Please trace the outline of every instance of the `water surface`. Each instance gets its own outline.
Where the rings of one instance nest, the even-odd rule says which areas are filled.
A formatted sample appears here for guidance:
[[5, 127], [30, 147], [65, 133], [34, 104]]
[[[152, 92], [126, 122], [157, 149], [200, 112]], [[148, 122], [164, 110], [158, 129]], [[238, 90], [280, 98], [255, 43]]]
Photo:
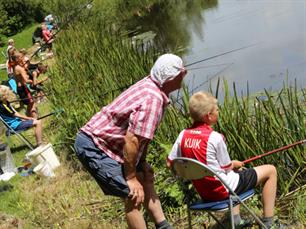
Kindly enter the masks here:
[[265, 89], [270, 91], [280, 89], [284, 82], [291, 85], [296, 80], [299, 87], [306, 87], [306, 0], [215, 0], [213, 1], [176, 1], [177, 4], [162, 3], [152, 8], [150, 14], [131, 24], [141, 25], [142, 31], [153, 31], [156, 35], [153, 42], [163, 47], [167, 46], [169, 50], [182, 50], [183, 59], [187, 64], [232, 50], [251, 45], [254, 46], [191, 66], [188, 75], [185, 80], [191, 90], [195, 91], [208, 89], [210, 83], [214, 86], [219, 77], [227, 80], [230, 85], [235, 82], [238, 93], [246, 93], [247, 84], [251, 93], [261, 92]]

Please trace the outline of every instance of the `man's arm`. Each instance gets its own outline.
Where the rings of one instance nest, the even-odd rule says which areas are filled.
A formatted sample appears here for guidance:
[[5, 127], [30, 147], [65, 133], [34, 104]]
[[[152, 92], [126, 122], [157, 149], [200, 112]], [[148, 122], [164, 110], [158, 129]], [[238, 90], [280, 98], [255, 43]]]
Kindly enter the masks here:
[[140, 142], [141, 141], [140, 137], [139, 137], [128, 131], [127, 132], [124, 139], [125, 139], [124, 152], [124, 168], [125, 176], [128, 186], [130, 190], [129, 197], [131, 197], [135, 202], [135, 206], [137, 206], [144, 201], [144, 191], [142, 186], [136, 176], [136, 165], [139, 152]]

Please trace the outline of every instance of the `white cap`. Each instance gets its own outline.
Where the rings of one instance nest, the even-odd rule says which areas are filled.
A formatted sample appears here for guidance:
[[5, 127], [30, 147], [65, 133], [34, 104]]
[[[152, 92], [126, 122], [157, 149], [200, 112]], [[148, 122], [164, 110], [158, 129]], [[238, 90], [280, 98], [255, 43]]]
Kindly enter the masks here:
[[164, 54], [157, 59], [152, 68], [150, 72], [150, 75], [153, 81], [157, 83], [160, 87], [166, 82], [171, 80], [178, 76], [183, 68], [184, 70], [183, 62], [181, 58], [173, 54]]

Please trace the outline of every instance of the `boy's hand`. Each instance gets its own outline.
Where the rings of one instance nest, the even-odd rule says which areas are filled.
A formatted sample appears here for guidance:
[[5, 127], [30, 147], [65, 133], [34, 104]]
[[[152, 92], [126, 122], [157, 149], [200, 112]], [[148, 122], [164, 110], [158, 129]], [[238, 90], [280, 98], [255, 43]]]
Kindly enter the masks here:
[[233, 169], [238, 169], [244, 166], [244, 163], [240, 161], [236, 160], [233, 160], [232, 163]]

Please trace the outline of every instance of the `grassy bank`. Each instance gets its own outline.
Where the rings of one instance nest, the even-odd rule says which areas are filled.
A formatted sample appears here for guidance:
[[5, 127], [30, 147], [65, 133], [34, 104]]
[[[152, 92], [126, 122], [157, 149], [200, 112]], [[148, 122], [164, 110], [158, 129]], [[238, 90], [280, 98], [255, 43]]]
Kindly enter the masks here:
[[[155, 59], [163, 50], [145, 50], [132, 45], [125, 29], [120, 29], [119, 19], [113, 24], [108, 23], [116, 11], [115, 2], [106, 1], [113, 7], [109, 9], [112, 13], [108, 17], [106, 8], [98, 8], [100, 2], [88, 17], [88, 12], [83, 12], [79, 19], [60, 33], [55, 44], [56, 61], [50, 70], [52, 83], [48, 85], [50, 103], [47, 109], [65, 108], [65, 113], [58, 117], [52, 117], [51, 121], [45, 125], [46, 135], [54, 145], [56, 153], [61, 157], [62, 164], [54, 179], [44, 179], [34, 175], [27, 177], [16, 176], [9, 183], [0, 183], [4, 190], [0, 194], [0, 212], [4, 212], [18, 217], [25, 228], [126, 228], [122, 203], [118, 198], [104, 196], [100, 189], [90, 176], [82, 170], [80, 164], [75, 158], [73, 151], [74, 139], [79, 128], [103, 106], [107, 104], [129, 85], [147, 74]], [[229, 86], [222, 81], [224, 103], [220, 105], [220, 121], [216, 129], [223, 133], [227, 139], [229, 150], [232, 158], [243, 160], [266, 151], [271, 150], [301, 139], [306, 139], [305, 124], [306, 93], [295, 85], [285, 85], [282, 91], [273, 93], [263, 92], [264, 99], [249, 95], [243, 98], [229, 96]], [[168, 219], [176, 228], [187, 226], [187, 217], [181, 188], [179, 184], [165, 167], [165, 158], [179, 132], [190, 124], [187, 107], [187, 90], [181, 102], [183, 109], [179, 109], [174, 98], [157, 133], [150, 145], [148, 159], [153, 166], [156, 173], [156, 186]], [[276, 211], [281, 220], [294, 224], [293, 228], [301, 228], [305, 223], [305, 188], [305, 164], [304, 147], [295, 147], [283, 153], [274, 155], [255, 162], [251, 166], [272, 162], [277, 167], [279, 175], [279, 187]], [[194, 221], [197, 228], [212, 224], [205, 215], [197, 215]], [[259, 215], [261, 210], [260, 197], [257, 193], [250, 204]], [[14, 156], [19, 163], [27, 150], [21, 151], [16, 149]], [[216, 95], [220, 94], [221, 85], [211, 90]], [[149, 227], [154, 228], [151, 221]]]

